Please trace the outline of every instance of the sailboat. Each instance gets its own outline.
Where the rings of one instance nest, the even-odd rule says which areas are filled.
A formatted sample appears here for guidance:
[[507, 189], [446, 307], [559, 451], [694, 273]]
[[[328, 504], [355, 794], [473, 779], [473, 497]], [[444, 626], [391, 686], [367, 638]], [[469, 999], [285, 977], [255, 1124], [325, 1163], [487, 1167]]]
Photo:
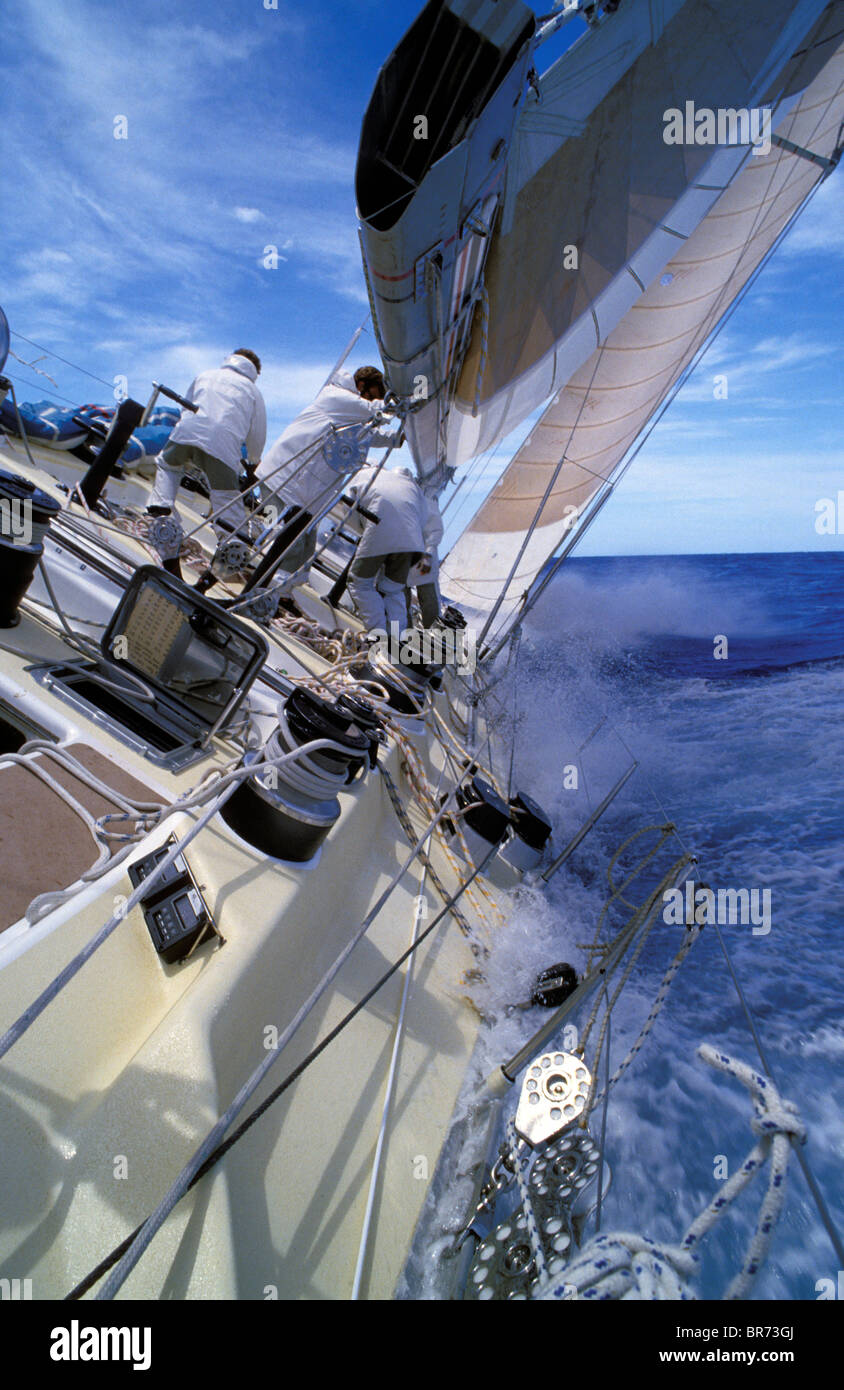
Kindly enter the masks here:
[[[191, 575], [216, 573], [207, 593], [159, 568], [144, 513], [150, 482], [143, 472], [115, 471], [133, 430], [159, 400], [117, 411], [104, 440], [88, 427], [76, 454], [34, 443], [21, 416], [0, 451], [4, 591], [0, 707], [5, 902], [0, 932], [0, 1098], [3, 1139], [0, 1274], [11, 1297], [111, 1299], [692, 1298], [696, 1246], [719, 1215], [709, 1208], [673, 1248], [606, 1236], [595, 1223], [611, 1179], [597, 1122], [612, 1084], [634, 1059], [701, 930], [696, 862], [667, 828], [626, 866], [623, 888], [638, 880], [644, 895], [612, 929], [602, 913], [584, 975], [559, 962], [537, 984], [516, 1052], [486, 1067], [486, 1021], [472, 997], [525, 884], [550, 883], [636, 769], [628, 767], [572, 842], [560, 846], [531, 789], [495, 779], [490, 692], [529, 612], [632, 464], [643, 439], [814, 191], [837, 166], [844, 137], [843, 0], [571, 0], [543, 18], [521, 0], [430, 0], [382, 68], [363, 122], [356, 178], [362, 259], [386, 381], [424, 491], [447, 498], [521, 425], [530, 429], [441, 566], [441, 591], [463, 609], [477, 644], [478, 666], [426, 667], [372, 655], [351, 605], [337, 597], [353, 524], [341, 490], [360, 442], [346, 448], [309, 579], [261, 567], [275, 533], [258, 518], [244, 550], [223, 555], [197, 495], [180, 496]], [[600, 1076], [608, 1016], [667, 897], [679, 891], [683, 905], [652, 1012], [619, 1071]], [[713, 1051], [705, 1059], [745, 1087], [767, 1126], [752, 1170], [770, 1169], [766, 1224], [792, 1147], [799, 1158], [800, 1120], [766, 1075]], [[582, 33], [540, 74], [543, 46], [571, 23]], [[737, 1276], [735, 1297], [750, 1291], [760, 1256], [755, 1244]], [[277, 615], [277, 596], [294, 592], [303, 616]]]

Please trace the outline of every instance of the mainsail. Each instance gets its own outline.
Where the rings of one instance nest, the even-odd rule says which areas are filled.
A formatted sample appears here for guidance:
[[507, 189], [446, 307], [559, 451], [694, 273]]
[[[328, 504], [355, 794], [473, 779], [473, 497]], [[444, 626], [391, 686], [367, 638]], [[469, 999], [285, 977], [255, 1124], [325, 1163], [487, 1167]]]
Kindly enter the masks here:
[[[844, 115], [844, 3], [824, 6], [764, 4], [759, 17], [766, 41], [754, 49], [760, 79], [746, 87], [773, 110], [773, 140], [767, 153], [734, 144], [715, 151], [699, 146], [664, 145], [662, 110], [679, 105], [676, 80], [650, 108], [653, 122], [648, 141], [639, 122], [620, 143], [636, 169], [656, 168], [666, 149], [685, 158], [692, 172], [686, 196], [676, 199], [669, 176], [663, 198], [634, 196], [638, 181], [627, 171], [629, 223], [617, 227], [616, 252], [622, 254], [631, 237], [630, 223], [648, 218], [673, 238], [676, 251], [644, 277], [630, 258], [623, 277], [632, 303], [605, 332], [597, 309], [602, 293], [619, 292], [592, 240], [585, 242], [578, 276], [570, 276], [568, 296], [572, 306], [586, 298], [592, 320], [591, 352], [556, 335], [567, 314], [565, 298], [528, 291], [517, 265], [533, 276], [535, 254], [526, 240], [531, 222], [539, 249], [549, 256], [549, 232], [535, 205], [535, 184], [550, 202], [568, 161], [583, 171], [591, 158], [602, 164], [600, 130], [573, 136], [519, 190], [526, 209], [506, 213], [486, 271], [490, 300], [499, 304], [495, 342], [490, 342], [480, 412], [472, 416], [480, 347], [477, 341], [464, 366], [452, 439], [457, 458], [492, 444], [554, 390], [553, 400], [449, 556], [442, 573], [447, 592], [491, 613], [487, 640], [506, 629], [546, 560], [568, 539], [581, 518], [606, 496], [608, 485], [633, 444], [817, 184], [838, 158]], [[702, 10], [729, 25], [729, 16], [754, 7], [715, 5], [685, 6], [674, 23], [684, 22], [689, 54], [703, 55], [706, 34], [694, 32]], [[629, 77], [614, 94], [617, 110], [628, 118]], [[702, 90], [715, 93], [705, 104], [716, 108], [720, 80]], [[589, 207], [581, 202], [579, 216], [588, 223]], [[608, 228], [596, 245], [610, 244]], [[639, 62], [656, 62], [653, 49]], [[563, 210], [562, 240], [569, 239]], [[561, 250], [559, 229], [552, 243]], [[670, 226], [664, 208], [672, 203]]]

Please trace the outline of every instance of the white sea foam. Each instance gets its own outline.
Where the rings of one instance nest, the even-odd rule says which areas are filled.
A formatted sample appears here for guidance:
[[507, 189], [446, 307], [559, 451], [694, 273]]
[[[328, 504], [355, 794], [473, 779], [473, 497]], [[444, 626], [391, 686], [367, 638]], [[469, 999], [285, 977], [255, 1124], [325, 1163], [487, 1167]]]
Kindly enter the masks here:
[[[551, 812], [558, 851], [635, 757], [642, 765], [606, 816], [545, 893], [525, 892], [475, 997], [497, 1023], [487, 1036], [480, 1068], [488, 1071], [521, 1044], [541, 1020], [536, 1011], [506, 1013], [507, 1005], [524, 1000], [538, 971], [559, 959], [583, 966], [581, 943], [590, 939], [607, 893], [607, 862], [618, 844], [639, 826], [675, 820], [684, 844], [700, 855], [700, 873], [711, 886], [768, 886], [772, 896], [772, 931], [764, 938], [727, 926], [721, 930], [784, 1095], [797, 1101], [810, 1131], [812, 1160], [820, 1187], [834, 1200], [844, 1145], [840, 1061], [844, 1046], [840, 1006], [844, 973], [836, 926], [842, 889], [844, 741], [832, 735], [844, 692], [844, 668], [807, 666], [766, 679], [719, 683], [699, 673], [658, 680], [637, 664], [636, 641], [646, 635], [708, 636], [716, 632], [769, 634], [772, 658], [778, 652], [776, 607], [737, 571], [728, 590], [690, 562], [629, 577], [573, 569], [551, 585], [525, 631], [515, 684], [512, 671], [494, 694], [505, 738], [515, 709], [514, 783]], [[708, 1069], [694, 1054], [704, 1039], [755, 1064], [759, 1061], [714, 930], [707, 928], [689, 958], [639, 1059], [614, 1090], [608, 1110], [607, 1153], [615, 1177], [605, 1204], [604, 1229], [635, 1229], [659, 1239], [677, 1239], [719, 1186], [715, 1163], [723, 1155], [731, 1173], [753, 1145], [749, 1103], [743, 1088]], [[795, 1161], [786, 1211], [753, 1298], [813, 1299], [816, 1281], [831, 1272], [832, 1249]], [[612, 1063], [614, 1067], [637, 1035], [676, 942], [665, 926], [655, 931], [612, 1017]], [[700, 1283], [704, 1297], [718, 1297], [736, 1270], [755, 1223], [763, 1186], [757, 1182], [707, 1244]], [[578, 788], [563, 787], [563, 768], [578, 766]], [[633, 648], [629, 669], [618, 657]], [[508, 767], [495, 771], [506, 784]]]

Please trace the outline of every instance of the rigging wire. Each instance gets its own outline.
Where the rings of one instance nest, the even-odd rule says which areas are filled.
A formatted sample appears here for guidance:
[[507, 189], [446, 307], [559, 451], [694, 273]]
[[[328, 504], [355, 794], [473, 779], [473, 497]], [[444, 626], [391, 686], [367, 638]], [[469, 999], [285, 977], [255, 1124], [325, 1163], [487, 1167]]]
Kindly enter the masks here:
[[12, 335], [31, 346], [70, 367], [74, 370], [108, 388], [111, 393], [115, 384], [105, 380], [42, 345], [35, 342], [16, 330], [12, 329]]

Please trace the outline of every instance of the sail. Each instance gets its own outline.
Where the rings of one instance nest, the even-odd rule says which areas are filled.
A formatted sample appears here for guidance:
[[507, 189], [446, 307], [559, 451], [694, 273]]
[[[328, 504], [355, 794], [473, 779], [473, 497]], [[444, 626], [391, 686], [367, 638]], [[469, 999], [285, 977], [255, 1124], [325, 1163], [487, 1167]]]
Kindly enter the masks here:
[[[844, 45], [840, 40], [844, 5], [837, 3], [827, 10], [805, 46], [795, 55], [774, 121], [772, 145], [768, 154], [748, 154], [697, 228], [679, 247], [666, 267], [601, 344], [562, 386], [452, 551], [442, 571], [447, 592], [484, 610], [496, 609], [495, 631], [504, 629], [547, 558], [556, 551], [623, 462], [628, 451], [825, 172], [827, 160], [837, 157], [844, 111]], [[736, 153], [725, 149], [710, 163], [709, 172], [716, 175], [718, 160]]]
[[827, 6], [823, 0], [715, 0], [705, 5], [674, 0], [656, 5], [629, 0], [601, 28], [571, 47], [540, 81], [541, 100], [529, 96], [517, 122], [509, 154], [504, 202], [483, 273], [489, 312], [477, 312], [448, 420], [448, 464], [455, 467], [496, 445], [566, 382], [619, 322], [672, 257], [678, 241], [690, 235], [747, 156], [747, 139], [723, 139], [713, 166], [713, 145], [665, 139], [667, 111], [747, 112], [783, 98], [784, 77], [793, 57]]
[[535, 29], [535, 13], [521, 0], [430, 0], [381, 70], [363, 122], [356, 176], [363, 265], [376, 335], [390, 389], [414, 405], [406, 421], [406, 437], [419, 472], [433, 492], [445, 482], [446, 426], [449, 404], [468, 345], [476, 304], [482, 291], [483, 271], [503, 193], [511, 136], [525, 94]]

